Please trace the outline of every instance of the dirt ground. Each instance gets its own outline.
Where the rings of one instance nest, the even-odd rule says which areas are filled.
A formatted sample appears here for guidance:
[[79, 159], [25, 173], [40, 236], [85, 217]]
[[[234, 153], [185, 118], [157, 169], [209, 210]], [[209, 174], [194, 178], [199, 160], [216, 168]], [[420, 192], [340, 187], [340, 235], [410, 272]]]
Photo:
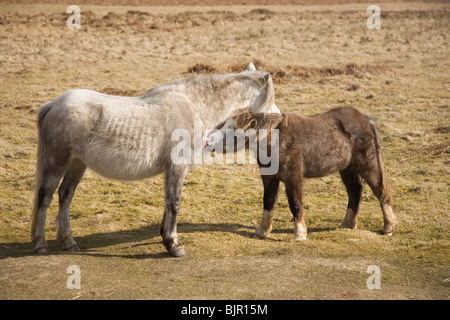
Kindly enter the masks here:
[[[144, 6], [144, 0], [114, 0], [76, 1], [81, 10], [81, 30], [70, 30], [66, 27], [67, 3], [57, 0], [41, 4], [0, 0], [0, 299], [400, 299], [446, 299], [450, 298], [449, 241], [450, 113], [449, 4], [439, 2], [379, 2], [381, 13], [381, 29], [367, 29], [367, 5], [361, 1], [278, 1], [273, 6], [254, 1], [188, 1], [189, 5], [175, 6], [179, 1], [162, 1], [168, 6]], [[159, 176], [144, 181], [122, 182], [107, 180], [88, 170], [76, 193], [71, 209], [72, 232], [83, 252], [75, 254], [64, 253], [56, 241], [54, 221], [57, 211], [57, 195], [49, 209], [46, 230], [50, 256], [35, 256], [29, 237], [29, 221], [33, 194], [37, 139], [36, 116], [40, 106], [70, 89], [83, 88], [116, 95], [132, 96], [141, 94], [153, 86], [183, 75], [241, 72], [250, 61], [273, 74], [277, 106], [284, 112], [291, 111], [309, 115], [340, 106], [353, 106], [375, 118], [382, 134], [382, 149], [394, 197], [393, 208], [399, 222], [392, 238], [381, 236], [382, 214], [376, 199], [365, 184], [357, 230], [337, 229], [345, 214], [347, 199], [345, 189], [337, 175], [307, 181], [304, 191], [305, 220], [308, 227], [308, 241], [293, 241], [293, 224], [283, 187], [280, 192], [272, 235], [266, 240], [251, 239], [262, 213], [262, 187], [257, 167], [253, 165], [202, 165], [189, 171], [184, 185], [178, 229], [188, 255], [179, 259], [170, 258], [160, 241], [159, 230], [163, 208], [163, 178]], [[380, 289], [369, 290], [367, 268], [377, 265], [381, 273]], [[81, 289], [69, 289], [67, 268], [72, 265], [79, 266]]]

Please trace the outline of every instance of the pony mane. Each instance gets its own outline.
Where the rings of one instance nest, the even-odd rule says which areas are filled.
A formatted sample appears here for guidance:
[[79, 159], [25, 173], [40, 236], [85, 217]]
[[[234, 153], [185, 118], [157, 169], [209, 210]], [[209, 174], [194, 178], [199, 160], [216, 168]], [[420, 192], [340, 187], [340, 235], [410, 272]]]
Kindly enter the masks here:
[[283, 126], [288, 126], [288, 117], [284, 114], [272, 113], [252, 112], [244, 111], [236, 116], [235, 123], [235, 129], [241, 129], [245, 131], [248, 129], [266, 129], [270, 131], [272, 129], [277, 129]]
[[220, 74], [215, 74], [209, 75], [199, 74], [179, 75], [174, 77], [170, 82], [163, 84], [157, 86], [149, 89], [147, 92], [151, 91], [156, 88], [168, 86], [173, 85], [180, 85], [191, 86], [200, 84], [208, 86], [220, 86], [223, 84], [227, 84], [235, 80], [239, 79], [248, 78], [258, 83], [263, 91], [263, 89], [270, 84], [268, 82], [264, 83], [263, 78], [267, 73], [263, 71], [245, 71], [240, 73]]
[[159, 92], [167, 90], [171, 90], [175, 87], [194, 87], [198, 86], [203, 88], [204, 92], [209, 92], [225, 88], [234, 81], [238, 81], [242, 79], [249, 79], [257, 83], [260, 91], [266, 90], [265, 98], [259, 110], [254, 110], [252, 111], [265, 112], [275, 101], [273, 83], [271, 77], [267, 77], [268, 73], [263, 71], [245, 71], [240, 73], [239, 73], [204, 75], [198, 75], [178, 76], [168, 83], [159, 85], [149, 89], [143, 94], [146, 96], [150, 95], [155, 92]]
[[181, 75], [175, 76], [172, 81], [167, 83], [158, 85], [147, 90], [145, 94], [151, 93], [152, 91], [169, 89], [169, 90], [177, 86], [191, 87], [192, 86], [201, 85], [207, 88], [219, 87], [224, 86], [232, 81], [231, 77], [227, 77], [230, 75], [205, 75], [199, 74], [201, 75], [189, 75], [185, 76]]

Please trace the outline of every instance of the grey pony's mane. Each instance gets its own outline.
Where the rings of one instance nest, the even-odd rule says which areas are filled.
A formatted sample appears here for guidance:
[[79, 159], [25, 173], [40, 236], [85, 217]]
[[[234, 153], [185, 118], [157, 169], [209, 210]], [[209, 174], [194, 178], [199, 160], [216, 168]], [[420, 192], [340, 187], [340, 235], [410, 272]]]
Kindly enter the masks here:
[[261, 109], [255, 111], [266, 113], [271, 105], [274, 103], [275, 98], [273, 84], [271, 77], [269, 79], [265, 78], [268, 73], [263, 71], [245, 71], [240, 73], [228, 74], [202, 75], [191, 75], [183, 77], [176, 77], [169, 83], [164, 84], [151, 88], [146, 93], [145, 91], [144, 96], [149, 96], [155, 91], [167, 89], [168, 90], [175, 87], [182, 86], [189, 87], [199, 85], [205, 88], [217, 89], [219, 87], [224, 87], [233, 81], [247, 78], [256, 82], [260, 87], [260, 91], [267, 89], [266, 97], [262, 105]]
[[183, 85], [193, 85], [200, 84], [204, 85], [210, 83], [210, 84], [219, 83], [227, 83], [233, 80], [241, 78], [248, 78], [255, 81], [260, 85], [261, 89], [263, 89], [269, 84], [262, 79], [267, 73], [263, 71], [245, 71], [240, 73], [223, 74], [205, 75], [199, 75], [179, 76], [173, 79], [171, 83], [161, 85], [161, 86], [170, 85], [182, 84]]

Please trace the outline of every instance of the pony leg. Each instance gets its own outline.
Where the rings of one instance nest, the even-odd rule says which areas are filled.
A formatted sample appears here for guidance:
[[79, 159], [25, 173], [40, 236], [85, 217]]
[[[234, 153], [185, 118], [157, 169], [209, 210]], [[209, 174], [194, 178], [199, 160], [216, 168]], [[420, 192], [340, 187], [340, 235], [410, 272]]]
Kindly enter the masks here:
[[302, 199], [302, 191], [301, 178], [295, 181], [291, 180], [285, 182], [287, 195], [290, 209], [293, 215], [294, 219], [294, 240], [307, 240], [307, 228], [303, 218]]
[[[391, 196], [390, 187], [389, 183], [385, 175], [384, 166], [382, 162], [381, 157], [378, 157], [378, 161], [374, 159], [368, 162], [367, 166], [360, 173], [364, 180], [368, 183], [372, 190], [374, 194], [379, 200], [383, 215], [384, 226], [383, 227], [383, 234], [388, 236], [392, 235], [394, 227], [396, 223], [396, 219], [390, 204], [391, 200]], [[377, 162], [380, 161], [381, 163]]]
[[346, 228], [355, 229], [357, 226], [357, 216], [363, 187], [357, 172], [351, 169], [346, 169], [342, 171], [341, 170], [340, 175], [344, 184], [345, 185], [349, 200], [346, 214], [343, 221], [338, 228]]
[[160, 232], [162, 233], [163, 243], [170, 254], [175, 257], [187, 255], [177, 233], [177, 218], [180, 204], [182, 187], [187, 171], [187, 166], [175, 166], [166, 170], [165, 177], [165, 208], [164, 215]]
[[37, 221], [34, 229], [32, 233], [33, 237], [32, 238], [33, 242], [35, 245], [34, 249], [36, 253], [44, 253], [48, 252], [47, 245], [45, 239], [45, 226], [46, 216], [47, 210], [52, 200], [55, 191], [63, 175], [64, 171], [60, 171], [49, 173], [48, 170], [44, 170], [43, 175], [42, 184], [39, 190], [38, 197], [38, 204]]
[[264, 188], [264, 194], [263, 207], [264, 207], [262, 219], [259, 227], [255, 230], [254, 238], [261, 239], [267, 237], [270, 233], [272, 229], [273, 215], [273, 209], [276, 202], [279, 188], [279, 180], [272, 177], [264, 175], [262, 177]]
[[72, 237], [72, 234], [70, 226], [70, 216], [69, 211], [71, 202], [73, 198], [75, 190], [82, 178], [85, 171], [86, 167], [80, 160], [76, 159], [72, 163], [70, 167], [67, 171], [61, 184], [58, 191], [59, 197], [59, 211], [56, 222], [58, 228], [57, 233], [57, 238], [65, 250], [70, 251], [80, 251], [76, 243]]

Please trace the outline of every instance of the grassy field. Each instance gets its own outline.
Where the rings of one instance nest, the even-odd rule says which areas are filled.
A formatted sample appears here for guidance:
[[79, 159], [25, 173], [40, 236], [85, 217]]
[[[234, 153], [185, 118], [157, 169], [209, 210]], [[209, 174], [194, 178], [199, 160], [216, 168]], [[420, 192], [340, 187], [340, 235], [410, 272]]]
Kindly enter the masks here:
[[[450, 183], [450, 112], [449, 5], [445, 3], [397, 3], [381, 3], [381, 30], [367, 29], [367, 4], [348, 4], [297, 6], [194, 6], [162, 7], [81, 5], [81, 30], [66, 29], [66, 4], [35, 5], [0, 3], [0, 299], [397, 299], [450, 299], [449, 241]], [[251, 239], [262, 213], [262, 186], [256, 165], [202, 165], [188, 172], [183, 191], [178, 230], [189, 256], [179, 259], [170, 258], [162, 245], [159, 230], [164, 205], [162, 176], [130, 183], [107, 180], [88, 170], [76, 193], [71, 209], [72, 231], [83, 253], [66, 255], [56, 241], [55, 219], [58, 202], [56, 196], [48, 212], [46, 233], [51, 256], [35, 256], [29, 237], [29, 220], [33, 194], [37, 139], [35, 116], [40, 106], [70, 89], [83, 88], [118, 95], [139, 95], [153, 86], [193, 72], [205, 73], [240, 72], [250, 61], [273, 74], [277, 104], [280, 109], [308, 115], [341, 106], [353, 106], [375, 118], [381, 131], [383, 153], [394, 197], [393, 208], [399, 222], [392, 238], [381, 236], [382, 215], [377, 201], [365, 184], [357, 230], [337, 229], [346, 211], [347, 195], [338, 175], [307, 181], [304, 191], [305, 220], [308, 227], [308, 241], [293, 241], [293, 224], [283, 187], [279, 198], [271, 237], [264, 240]], [[81, 272], [81, 290], [69, 290], [66, 286], [68, 265], [79, 265]], [[381, 271], [381, 289], [369, 290], [366, 285], [369, 265], [378, 265]]]

